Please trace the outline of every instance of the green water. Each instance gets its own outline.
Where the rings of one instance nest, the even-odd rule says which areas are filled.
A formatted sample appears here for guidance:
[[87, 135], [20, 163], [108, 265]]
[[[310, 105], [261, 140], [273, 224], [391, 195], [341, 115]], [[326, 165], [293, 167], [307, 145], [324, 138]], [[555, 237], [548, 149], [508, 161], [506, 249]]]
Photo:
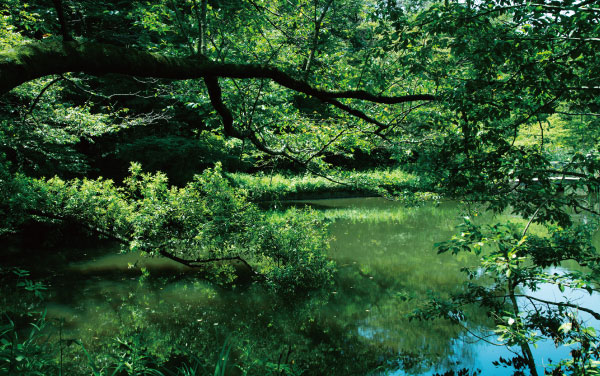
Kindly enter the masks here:
[[[454, 233], [460, 212], [456, 203], [430, 204], [411, 209], [379, 199], [347, 199], [312, 202], [325, 216], [335, 219], [329, 228], [333, 238], [329, 255], [337, 264], [335, 286], [305, 296], [281, 297], [266, 292], [258, 284], [223, 288], [198, 278], [197, 272], [163, 259], [146, 259], [134, 254], [118, 254], [118, 248], [102, 245], [85, 249], [68, 249], [52, 254], [36, 251], [37, 258], [12, 258], [11, 263], [32, 271], [34, 276], [49, 284], [47, 295], [47, 316], [56, 326], [49, 334], [51, 342], [63, 337], [66, 374], [89, 374], [79, 346], [67, 340], [80, 340], [90, 353], [121, 357], [125, 342], [175, 366], [183, 359], [195, 355], [202, 359], [206, 374], [212, 374], [217, 357], [225, 342], [231, 345], [229, 374], [243, 374], [236, 365], [253, 374], [263, 374], [269, 370], [277, 374], [283, 369], [309, 375], [359, 375], [392, 372], [399, 374], [416, 374], [451, 368], [481, 366], [477, 359], [481, 348], [473, 344], [462, 328], [443, 320], [409, 321], [408, 315], [433, 292], [444, 295], [461, 288], [464, 278], [460, 267], [476, 264], [476, 260], [464, 256], [436, 255], [434, 243], [447, 239]], [[16, 292], [4, 286], [3, 300], [14, 306], [19, 298]], [[480, 322], [470, 322], [469, 327], [489, 326], [484, 314]], [[150, 276], [140, 279], [141, 267], [149, 269]]]

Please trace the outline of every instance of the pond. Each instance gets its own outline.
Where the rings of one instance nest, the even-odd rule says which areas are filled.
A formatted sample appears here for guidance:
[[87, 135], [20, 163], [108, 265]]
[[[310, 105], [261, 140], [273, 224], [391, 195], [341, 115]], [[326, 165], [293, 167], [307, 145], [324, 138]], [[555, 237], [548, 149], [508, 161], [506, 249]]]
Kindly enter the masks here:
[[[460, 267], [478, 264], [474, 256], [437, 254], [433, 243], [448, 239], [454, 233], [461, 214], [458, 204], [451, 202], [409, 208], [378, 198], [363, 198], [294, 202], [298, 206], [309, 204], [334, 220], [329, 227], [333, 238], [329, 255], [337, 264], [336, 283], [330, 288], [291, 298], [273, 295], [254, 285], [220, 287], [197, 278], [195, 271], [163, 259], [146, 259], [134, 254], [118, 254], [118, 247], [103, 245], [86, 249], [67, 249], [54, 253], [35, 252], [36, 258], [20, 257], [11, 261], [50, 285], [46, 295], [48, 319], [61, 328], [51, 333], [52, 341], [63, 337], [63, 358], [83, 360], [81, 348], [74, 340], [81, 339], [84, 347], [91, 354], [109, 354], [96, 362], [109, 362], [109, 357], [123, 356], [123, 349], [136, 349], [160, 358], [170, 353], [168, 361], [177, 367], [183, 359], [197, 358], [205, 373], [212, 374], [222, 349], [230, 349], [227, 359], [228, 375], [270, 371], [274, 374], [339, 375], [431, 375], [465, 368], [485, 374], [511, 375], [511, 369], [493, 367], [492, 361], [512, 356], [508, 349], [479, 341], [462, 327], [440, 319], [426, 321], [410, 320], [411, 312], [433, 294], [446, 295], [460, 289], [465, 279]], [[534, 352], [540, 368], [551, 359], [567, 355], [569, 348], [555, 349], [553, 344], [545, 342]], [[482, 312], [472, 312], [468, 327], [472, 330], [491, 328], [491, 323]], [[87, 361], [66, 363], [67, 374], [86, 374]], [[582, 305], [595, 309], [600, 308], [597, 297], [581, 295]], [[557, 288], [548, 286], [535, 293], [544, 296], [560, 294]], [[4, 286], [5, 299], [19, 299], [17, 294]], [[149, 270], [149, 276], [140, 277], [140, 267]]]

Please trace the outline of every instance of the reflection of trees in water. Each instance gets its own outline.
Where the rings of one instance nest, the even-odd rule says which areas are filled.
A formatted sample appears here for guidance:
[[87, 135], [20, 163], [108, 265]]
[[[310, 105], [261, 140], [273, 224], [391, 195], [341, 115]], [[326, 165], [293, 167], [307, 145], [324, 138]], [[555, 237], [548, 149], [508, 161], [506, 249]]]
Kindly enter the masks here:
[[[343, 315], [340, 321], [352, 324], [357, 332], [365, 341], [382, 347], [388, 354], [395, 354], [385, 360], [390, 362], [390, 367], [409, 368], [412, 373], [422, 372], [436, 366], [441, 370], [452, 368], [458, 364], [468, 366], [473, 364], [473, 354], [469, 345], [463, 342], [465, 335], [463, 329], [447, 320], [437, 319], [428, 321], [410, 320], [409, 317], [415, 308], [427, 298], [427, 290], [432, 290], [437, 287], [439, 292], [447, 291], [448, 284], [435, 285], [436, 279], [431, 279], [430, 284], [414, 289], [402, 282], [411, 283], [410, 275], [406, 281], [400, 281], [395, 284], [388, 284], [385, 274], [383, 283], [378, 281], [378, 270], [374, 268], [370, 277], [360, 272], [360, 267], [355, 265], [339, 271], [339, 276], [335, 300], [330, 303], [329, 309], [338, 308], [338, 315]], [[467, 311], [468, 317], [479, 318], [468, 322], [471, 328], [489, 328], [493, 324], [487, 321], [484, 313], [473, 310]], [[460, 279], [454, 289], [460, 288]], [[416, 283], [421, 282], [417, 278]]]
[[[347, 221], [334, 223], [332, 230], [335, 237], [331, 252], [338, 265], [335, 285], [331, 291], [314, 292], [307, 296], [285, 297], [271, 294], [254, 285], [226, 289], [196, 280], [193, 275], [166, 276], [153, 272], [141, 283], [137, 274], [126, 274], [124, 270], [108, 274], [90, 265], [68, 269], [53, 281], [50, 299], [54, 301], [50, 316], [65, 317], [64, 338], [83, 339], [85, 347], [92, 353], [118, 355], [120, 348], [115, 339], [136, 344], [160, 361], [175, 366], [191, 353], [203, 360], [207, 369], [214, 369], [215, 357], [228, 337], [232, 347], [230, 361], [256, 373], [285, 362], [305, 370], [308, 375], [333, 374], [365, 374], [378, 368], [408, 367], [414, 372], [450, 362], [468, 363], [472, 357], [469, 346], [461, 343], [463, 331], [448, 321], [410, 321], [406, 318], [430, 290], [442, 293], [458, 289], [465, 277], [458, 271], [465, 261], [436, 255], [432, 243], [448, 236], [455, 220], [456, 209], [438, 210], [427, 207], [406, 210], [401, 221], [390, 223], [376, 221], [359, 223]], [[65, 350], [65, 358], [81, 357], [80, 348], [70, 347]], [[86, 375], [84, 363], [70, 368]], [[106, 259], [98, 257], [98, 263], [105, 266]], [[473, 327], [486, 324], [474, 322]]]
[[[331, 253], [339, 265], [337, 284], [339, 290], [336, 299], [344, 302], [346, 312], [351, 312], [347, 321], [359, 320], [358, 333], [367, 340], [377, 343], [395, 353], [399, 368], [409, 368], [416, 373], [437, 366], [441, 369], [453, 368], [458, 363], [468, 365], [473, 363], [473, 354], [470, 346], [462, 341], [464, 333], [462, 328], [444, 320], [424, 321], [409, 321], [407, 317], [419, 303], [426, 299], [430, 290], [443, 296], [461, 289], [466, 276], [459, 269], [475, 261], [469, 258], [455, 258], [437, 255], [433, 246], [435, 242], [448, 238], [453, 231], [457, 212], [454, 205], [431, 210], [433, 206], [415, 209], [408, 209], [394, 222], [353, 222], [348, 220], [336, 223], [331, 228], [336, 240], [333, 244]], [[470, 327], [490, 327], [491, 323], [483, 319], [479, 322], [469, 322]], [[484, 314], [472, 312], [471, 317], [485, 318]]]
[[[370, 278], [367, 284], [361, 283], [362, 276], [356, 271], [337, 284], [335, 293], [324, 292], [310, 296], [288, 299], [267, 293], [256, 287], [240, 291], [222, 289], [206, 283], [197, 283], [190, 278], [176, 279], [150, 278], [141, 283], [135, 278], [119, 278], [114, 280], [87, 278], [71, 285], [72, 296], [76, 301], [63, 301], [65, 309], [55, 306], [53, 315], [69, 315], [63, 334], [64, 338], [82, 338], [86, 347], [91, 353], [117, 356], [122, 346], [115, 343], [115, 339], [139, 346], [159, 360], [175, 362], [182, 352], [193, 354], [205, 360], [207, 369], [211, 369], [211, 363], [227, 336], [232, 344], [232, 363], [258, 368], [257, 360], [278, 363], [281, 353], [310, 374], [350, 374], [365, 373], [382, 365], [393, 365], [396, 360], [409, 349], [414, 349], [418, 355], [412, 361], [427, 365], [434, 364], [450, 354], [451, 349], [444, 351], [442, 347], [450, 345], [459, 332], [447, 323], [410, 323], [401, 316], [404, 310], [399, 304], [411, 305], [405, 296], [380, 289]], [[81, 356], [79, 347], [64, 349], [66, 359]], [[371, 337], [365, 335], [364, 328], [384, 328]], [[69, 369], [85, 372], [85, 364], [78, 366], [71, 364]]]

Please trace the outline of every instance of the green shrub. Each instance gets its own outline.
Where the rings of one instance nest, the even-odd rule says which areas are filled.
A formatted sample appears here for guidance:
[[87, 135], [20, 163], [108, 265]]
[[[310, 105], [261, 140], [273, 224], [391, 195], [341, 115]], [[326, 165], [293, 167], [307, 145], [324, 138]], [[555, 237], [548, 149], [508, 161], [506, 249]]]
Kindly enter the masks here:
[[280, 292], [291, 293], [298, 289], [317, 289], [331, 283], [331, 278], [334, 268], [333, 262], [328, 259], [325, 252], [329, 247], [328, 239], [324, 230], [324, 223], [317, 218], [316, 213], [306, 210], [291, 209], [283, 216], [272, 216], [267, 218], [263, 231], [259, 234], [262, 248], [262, 254], [268, 261], [262, 271], [273, 289]]
[[290, 292], [299, 289], [312, 289], [331, 279], [332, 269], [325, 255], [327, 244], [326, 230], [312, 214], [297, 211], [283, 219], [274, 219], [250, 202], [246, 190], [233, 187], [224, 175], [220, 164], [203, 172], [182, 188], [171, 186], [164, 173], [144, 173], [139, 164], [132, 164], [129, 177], [125, 179], [123, 187], [116, 185], [113, 181], [100, 178], [95, 180], [83, 179], [63, 180], [57, 177], [50, 179], [25, 179], [19, 189], [25, 193], [17, 198], [22, 216], [41, 221], [59, 222], [66, 221], [77, 224], [95, 234], [119, 240], [127, 250], [154, 256], [164, 256], [188, 265], [203, 268], [204, 274], [221, 283], [230, 283], [237, 279], [232, 261], [240, 261], [261, 279], [266, 279], [274, 290]]

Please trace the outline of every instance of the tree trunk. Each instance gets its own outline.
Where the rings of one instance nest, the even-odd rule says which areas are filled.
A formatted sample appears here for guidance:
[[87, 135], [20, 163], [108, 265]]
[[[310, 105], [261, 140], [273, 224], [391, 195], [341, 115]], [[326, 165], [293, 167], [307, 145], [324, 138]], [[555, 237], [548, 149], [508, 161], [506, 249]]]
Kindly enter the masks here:
[[[535, 364], [534, 358], [529, 345], [527, 342], [520, 343], [521, 350], [529, 368], [530, 372], [532, 376], [538, 376], [537, 370]], [[515, 287], [512, 278], [509, 278], [507, 283], [508, 285], [508, 291], [512, 306], [513, 306], [513, 313], [515, 316], [515, 324], [520, 325], [520, 317], [519, 315], [520, 311], [518, 305], [517, 299], [515, 293]]]

